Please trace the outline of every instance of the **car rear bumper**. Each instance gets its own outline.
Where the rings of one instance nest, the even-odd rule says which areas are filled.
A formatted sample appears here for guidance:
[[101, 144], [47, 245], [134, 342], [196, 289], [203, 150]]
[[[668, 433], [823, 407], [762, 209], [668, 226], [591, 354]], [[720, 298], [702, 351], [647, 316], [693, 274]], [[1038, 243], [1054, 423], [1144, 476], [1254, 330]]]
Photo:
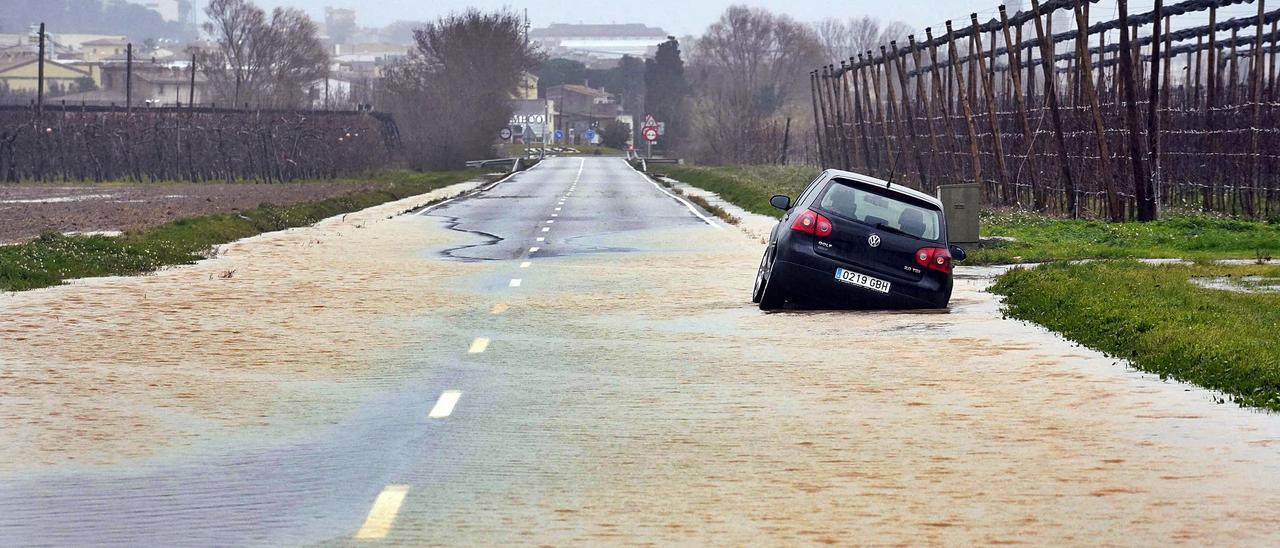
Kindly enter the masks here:
[[836, 268], [842, 268], [883, 279], [884, 276], [858, 266], [835, 261], [813, 254], [806, 254], [801, 258], [806, 264], [796, 262], [789, 257], [780, 256], [775, 260], [770, 283], [774, 283], [774, 279], [783, 284], [786, 294], [794, 300], [814, 305], [882, 309], [925, 308], [946, 308], [952, 292], [952, 281], [949, 276], [942, 282], [926, 276], [916, 283], [890, 279], [890, 292], [886, 294], [841, 282], [835, 278]]

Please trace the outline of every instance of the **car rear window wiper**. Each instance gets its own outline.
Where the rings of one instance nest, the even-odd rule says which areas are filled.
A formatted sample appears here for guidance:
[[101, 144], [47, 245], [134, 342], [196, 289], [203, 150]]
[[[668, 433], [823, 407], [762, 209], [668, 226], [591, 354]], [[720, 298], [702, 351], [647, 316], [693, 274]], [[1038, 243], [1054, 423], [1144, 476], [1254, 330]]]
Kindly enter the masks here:
[[884, 223], [876, 223], [875, 227], [882, 230], [923, 240], [926, 240], [923, 237], [908, 233], [897, 228], [888, 225]]

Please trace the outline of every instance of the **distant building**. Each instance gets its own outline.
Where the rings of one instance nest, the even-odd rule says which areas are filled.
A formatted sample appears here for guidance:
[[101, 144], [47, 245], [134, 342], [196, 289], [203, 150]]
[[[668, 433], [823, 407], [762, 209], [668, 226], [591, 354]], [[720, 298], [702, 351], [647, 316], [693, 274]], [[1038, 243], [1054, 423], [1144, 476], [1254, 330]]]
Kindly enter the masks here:
[[93, 62], [99, 62], [116, 57], [126, 55], [128, 44], [128, 40], [124, 37], [107, 37], [83, 42], [80, 47], [80, 56], [84, 61]]
[[338, 44], [347, 43], [352, 38], [352, 34], [357, 30], [356, 16], [356, 10], [348, 9], [325, 7], [325, 32], [331, 41]]
[[[35, 94], [38, 86], [38, 57], [31, 57], [26, 59], [8, 63], [0, 62], [0, 83], [10, 91]], [[67, 90], [92, 77], [90, 73], [75, 67], [46, 59], [44, 66], [45, 86], [46, 91], [53, 90]]]
[[557, 129], [563, 131], [566, 143], [580, 144], [584, 134], [589, 130], [594, 130], [598, 133], [600, 127], [624, 114], [621, 107], [614, 96], [602, 90], [581, 85], [568, 84], [549, 87], [545, 90], [545, 98], [552, 100], [558, 108]]
[[124, 0], [129, 3], [141, 5], [158, 13], [164, 20], [181, 23], [185, 26], [195, 26], [196, 16], [195, 2], [191, 0]]
[[[187, 105], [191, 94], [191, 75], [189, 67], [179, 65], [142, 63], [134, 61], [132, 78], [133, 105], [174, 106], [178, 104]], [[101, 65], [101, 84], [103, 95], [108, 95], [114, 99], [125, 96], [126, 86], [126, 65], [118, 62]], [[203, 105], [208, 99], [208, 82], [203, 74], [197, 72], [195, 80], [194, 103]]]
[[544, 28], [533, 29], [530, 33], [530, 39], [553, 57], [560, 57], [586, 61], [591, 59], [616, 60], [626, 55], [641, 57], [651, 55], [661, 43], [668, 39], [668, 33], [662, 29], [641, 24], [557, 24]]

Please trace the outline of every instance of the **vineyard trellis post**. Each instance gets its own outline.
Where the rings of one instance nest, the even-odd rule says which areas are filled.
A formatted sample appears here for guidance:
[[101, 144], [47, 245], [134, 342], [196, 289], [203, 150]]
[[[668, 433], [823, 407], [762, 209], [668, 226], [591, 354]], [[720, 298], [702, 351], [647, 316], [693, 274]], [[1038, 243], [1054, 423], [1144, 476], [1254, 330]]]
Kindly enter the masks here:
[[820, 119], [820, 115], [818, 105], [818, 89], [817, 84], [818, 72], [815, 70], [810, 72], [811, 94], [811, 98], [813, 106], [814, 118], [814, 129], [819, 162], [823, 166], [828, 165], [822, 132], [822, 125], [824, 122]]
[[[1134, 182], [1147, 187], [1145, 202], [1139, 202], [1139, 219], [1153, 220], [1158, 217], [1159, 191], [1161, 185], [1162, 173], [1159, 111], [1162, 106], [1162, 91], [1167, 98], [1168, 74], [1168, 62], [1161, 58], [1162, 36], [1163, 0], [1155, 0], [1153, 8], [1152, 47], [1147, 119], [1148, 152], [1151, 169], [1149, 180]], [[1163, 75], [1165, 79], [1163, 90], [1159, 79]]]
[[1244, 200], [1246, 214], [1252, 217], [1256, 216], [1256, 192], [1261, 185], [1260, 135], [1262, 122], [1261, 115], [1262, 101], [1260, 83], [1263, 38], [1264, 32], [1265, 0], [1255, 0], [1257, 5], [1257, 12], [1255, 33], [1250, 70], [1250, 79], [1249, 100], [1251, 104], [1251, 125], [1250, 129], [1251, 141], [1251, 164], [1250, 177]]
[[[955, 90], [957, 98], [965, 118], [966, 124], [973, 179], [975, 183], [987, 190], [988, 186], [983, 184], [976, 128], [971, 107], [967, 97], [963, 76], [959, 64], [959, 57], [955, 42], [955, 33], [951, 22], [949, 19], [946, 23], [950, 63], [955, 82]], [[990, 194], [989, 190], [983, 193], [989, 198]]]
[[[1009, 195], [1010, 187], [1002, 140], [1002, 133], [995, 101], [993, 86], [983, 51], [983, 47], [979, 22], [976, 13], [971, 13], [971, 22], [976, 49], [977, 68], [982, 80], [981, 85], [984, 93], [990, 126], [997, 173], [997, 186], [1002, 200], [1006, 205], [1014, 202]], [[992, 55], [995, 51], [994, 41], [992, 47]]]
[[126, 111], [131, 113], [132, 107], [132, 87], [133, 47], [131, 42], [126, 45], [126, 74], [125, 83], [126, 105]]
[[1072, 174], [1057, 95], [1056, 72], [1052, 63], [1053, 49], [1051, 40], [1046, 34], [1039, 0], [1031, 0], [1038, 42], [1041, 53], [1041, 64], [1044, 75], [1044, 88], [1045, 102], [1050, 111], [1059, 157], [1059, 163], [1067, 193], [1067, 207], [1073, 218], [1079, 218], [1079, 190]]
[[46, 30], [45, 23], [41, 22], [39, 26], [38, 49], [37, 72], [37, 87], [36, 114], [42, 114], [43, 110], [45, 79], [46, 36]]

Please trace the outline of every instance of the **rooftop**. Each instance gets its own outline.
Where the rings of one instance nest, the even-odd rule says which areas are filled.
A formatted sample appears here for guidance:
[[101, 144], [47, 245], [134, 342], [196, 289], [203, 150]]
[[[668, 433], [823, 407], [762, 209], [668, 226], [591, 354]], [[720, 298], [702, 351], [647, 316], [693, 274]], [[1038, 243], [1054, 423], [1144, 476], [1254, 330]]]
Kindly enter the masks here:
[[665, 39], [669, 34], [662, 29], [641, 24], [571, 24], [555, 23], [545, 28], [532, 29], [530, 36], [535, 39], [582, 38], [613, 38], [636, 37], [649, 37]]

